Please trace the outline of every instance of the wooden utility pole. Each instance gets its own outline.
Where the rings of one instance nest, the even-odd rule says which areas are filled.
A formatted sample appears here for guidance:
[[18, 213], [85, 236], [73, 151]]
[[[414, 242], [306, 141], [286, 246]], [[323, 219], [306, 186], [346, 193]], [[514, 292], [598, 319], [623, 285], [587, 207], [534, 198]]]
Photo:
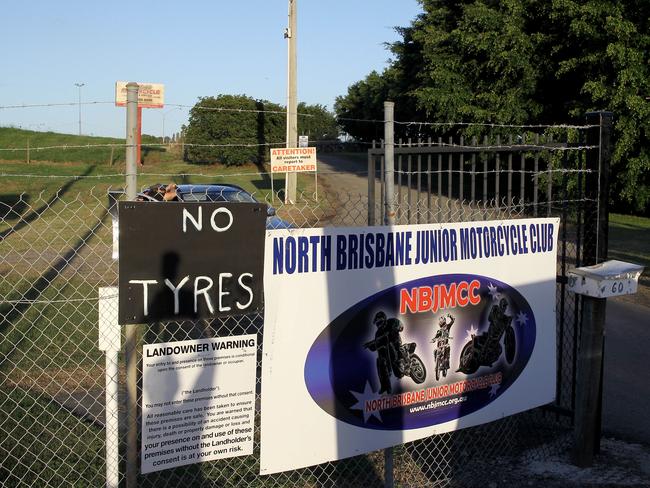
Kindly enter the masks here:
[[[288, 20], [288, 27], [285, 32], [285, 36], [288, 40], [288, 73], [287, 104], [287, 123], [286, 148], [294, 148], [298, 146], [297, 133], [297, 60], [296, 51], [297, 29], [297, 0], [288, 0], [289, 4]], [[291, 203], [292, 204], [296, 202], [297, 183], [297, 177], [296, 173], [286, 173], [285, 188], [285, 203]]]

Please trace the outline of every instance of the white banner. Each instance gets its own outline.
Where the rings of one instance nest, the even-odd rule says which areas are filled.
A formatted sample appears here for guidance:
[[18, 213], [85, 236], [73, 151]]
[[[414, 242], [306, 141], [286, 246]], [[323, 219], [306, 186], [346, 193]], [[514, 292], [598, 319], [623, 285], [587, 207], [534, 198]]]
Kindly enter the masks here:
[[253, 449], [257, 338], [254, 334], [219, 338], [155, 344], [143, 346], [141, 473], [147, 473], [205, 461], [252, 454]]
[[348, 457], [499, 419], [555, 400], [555, 289], [558, 219], [523, 219], [519, 220], [383, 227], [267, 230], [265, 262], [265, 310], [261, 450], [261, 474], [270, 474]]

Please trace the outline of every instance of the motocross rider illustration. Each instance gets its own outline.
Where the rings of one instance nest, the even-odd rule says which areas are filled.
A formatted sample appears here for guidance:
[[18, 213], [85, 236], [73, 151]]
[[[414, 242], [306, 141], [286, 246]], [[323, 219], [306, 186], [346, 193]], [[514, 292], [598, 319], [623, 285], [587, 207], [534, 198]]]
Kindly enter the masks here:
[[447, 316], [441, 316], [439, 320], [439, 328], [436, 333], [435, 337], [430, 341], [435, 344], [434, 353], [436, 380], [438, 380], [441, 372], [443, 377], [446, 377], [447, 372], [450, 367], [450, 346], [449, 342], [452, 338], [450, 335], [450, 330], [456, 319], [451, 314], [447, 314]]
[[383, 311], [379, 311], [375, 315], [373, 322], [376, 327], [375, 340], [366, 344], [368, 349], [378, 354], [377, 363], [377, 367], [380, 384], [379, 394], [384, 392], [391, 393], [392, 389], [390, 381], [391, 362], [392, 358], [397, 358], [403, 372], [403, 360], [401, 357], [401, 340], [400, 333], [403, 329], [403, 324], [396, 318], [388, 319], [386, 315]]
[[422, 383], [426, 376], [426, 370], [420, 358], [414, 352], [416, 347], [415, 343], [402, 344], [400, 333], [405, 329], [402, 323], [398, 318], [388, 318], [382, 310], [375, 314], [373, 322], [376, 327], [375, 339], [364, 344], [365, 348], [377, 353], [377, 371], [380, 383], [379, 393], [392, 393], [392, 388], [390, 380], [391, 372], [398, 378], [409, 376], [417, 383]]
[[481, 366], [491, 367], [499, 358], [503, 352], [500, 342], [504, 336], [505, 357], [508, 364], [512, 363], [516, 349], [516, 338], [514, 329], [512, 325], [512, 317], [507, 315], [508, 302], [505, 298], [501, 298], [498, 304], [493, 305], [489, 313], [488, 320], [489, 326], [487, 331], [479, 335], [472, 335], [471, 339], [464, 347], [461, 352], [458, 371], [467, 374], [472, 374]]

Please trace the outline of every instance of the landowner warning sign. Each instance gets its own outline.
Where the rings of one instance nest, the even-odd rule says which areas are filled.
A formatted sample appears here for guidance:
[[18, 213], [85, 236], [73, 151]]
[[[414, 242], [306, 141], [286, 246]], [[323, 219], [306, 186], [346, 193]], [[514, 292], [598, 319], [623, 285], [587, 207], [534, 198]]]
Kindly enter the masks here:
[[257, 336], [253, 334], [217, 338], [144, 345], [142, 355], [142, 415], [141, 470], [143, 474], [196, 463], [253, 454]]
[[302, 148], [271, 148], [271, 172], [302, 172], [317, 171], [316, 147], [304, 147]]

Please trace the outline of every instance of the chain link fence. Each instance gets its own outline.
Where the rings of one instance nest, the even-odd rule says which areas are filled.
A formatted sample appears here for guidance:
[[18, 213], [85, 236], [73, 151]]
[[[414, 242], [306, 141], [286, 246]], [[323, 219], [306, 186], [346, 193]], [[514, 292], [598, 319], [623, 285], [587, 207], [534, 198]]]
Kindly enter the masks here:
[[[113, 241], [111, 186], [100, 179], [89, 182], [80, 174], [57, 186], [38, 192], [3, 194], [0, 203], [0, 449], [0, 486], [101, 486], [106, 481], [105, 357], [98, 349], [98, 287], [117, 286], [117, 261], [112, 259]], [[412, 166], [404, 175], [421, 174], [429, 178], [428, 186], [402, 180], [396, 202], [397, 223], [455, 222], [545, 215], [562, 217], [561, 247], [558, 251], [557, 337], [558, 341], [558, 391], [556, 405], [524, 413], [485, 425], [432, 437], [393, 448], [392, 474], [396, 486], [485, 486], [486, 474], [506, 480], [511, 459], [526, 457], [541, 459], [570, 445], [571, 412], [575, 395], [575, 361], [580, 305], [575, 296], [566, 293], [562, 279], [568, 266], [582, 263], [585, 223], [599, 218], [593, 199], [585, 193], [584, 180], [589, 174], [582, 149], [575, 158], [565, 158], [555, 173], [539, 166], [526, 175], [527, 180], [542, 181], [551, 174], [553, 191], [532, 201], [525, 194], [476, 200], [435, 191], [447, 180], [435, 180], [436, 172]], [[270, 476], [259, 477], [259, 421], [263, 314], [212, 320], [159, 323], [138, 326], [139, 355], [144, 344], [247, 334], [258, 335], [255, 455], [208, 462], [137, 476], [140, 486], [220, 486], [335, 487], [383, 486], [387, 477], [384, 451]], [[256, 197], [276, 207], [278, 216], [298, 227], [368, 225], [369, 215], [380, 216], [385, 202], [378, 198], [332, 190], [335, 184], [317, 194], [302, 194], [295, 205], [283, 205], [280, 198], [261, 191]], [[119, 356], [120, 484], [125, 484], [125, 371], [123, 349]], [[380, 179], [373, 185], [377, 196], [382, 192]], [[1, 180], [20, 177], [3, 175]]]

